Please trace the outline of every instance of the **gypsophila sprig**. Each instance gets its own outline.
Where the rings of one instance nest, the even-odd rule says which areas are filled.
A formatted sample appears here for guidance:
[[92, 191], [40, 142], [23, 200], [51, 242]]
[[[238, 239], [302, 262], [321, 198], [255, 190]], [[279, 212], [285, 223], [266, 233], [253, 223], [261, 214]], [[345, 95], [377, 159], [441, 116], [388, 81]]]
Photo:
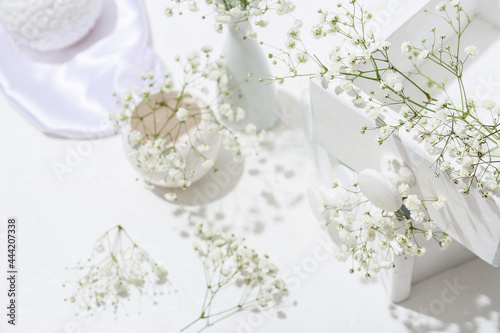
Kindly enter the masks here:
[[[435, 28], [430, 29], [431, 38], [423, 38], [417, 41], [406, 41], [396, 47], [373, 31], [375, 24], [371, 24], [372, 14], [364, 9], [358, 1], [353, 0], [347, 5], [339, 5], [333, 10], [319, 10], [320, 20], [313, 28], [311, 32], [316, 39], [324, 39], [330, 50], [327, 55], [309, 53], [300, 36], [302, 23], [298, 21], [289, 31], [285, 49], [281, 48], [272, 56], [274, 63], [283, 62], [289, 66], [289, 73], [282, 77], [272, 77], [272, 80], [282, 81], [288, 78], [307, 75], [318, 78], [326, 89], [331, 83], [344, 91], [345, 96], [350, 95], [355, 106], [364, 109], [375, 125], [364, 129], [380, 131], [376, 142], [381, 145], [391, 136], [401, 130], [408, 131], [435, 160], [436, 174], [447, 173], [462, 193], [467, 194], [472, 189], [478, 190], [482, 196], [500, 195], [499, 184], [500, 172], [497, 165], [499, 158], [498, 143], [500, 139], [500, 106], [491, 100], [479, 101], [469, 94], [464, 83], [464, 67], [481, 52], [475, 45], [462, 45], [463, 36], [473, 20], [457, 0], [441, 2], [430, 15], [446, 22], [452, 35], [441, 33]], [[306, 62], [316, 63], [318, 70], [314, 72], [301, 70]], [[356, 86], [358, 82], [364, 86], [366, 91], [362, 91]], [[445, 77], [438, 77], [438, 73], [445, 73]], [[389, 109], [397, 112], [383, 112]]]
[[[147, 73], [143, 75], [143, 86], [132, 89], [118, 98], [117, 106], [121, 109], [117, 112], [110, 112], [111, 119], [117, 130], [123, 127], [127, 134], [129, 144], [132, 148], [128, 154], [144, 175], [145, 188], [154, 189], [155, 185], [188, 188], [199, 170], [208, 170], [217, 171], [214, 166], [214, 157], [220, 146], [219, 138], [224, 148], [232, 153], [235, 161], [242, 161], [244, 155], [255, 149], [264, 132], [258, 133], [252, 123], [242, 130], [234, 130], [227, 126], [232, 122], [245, 118], [245, 112], [242, 108], [233, 106], [228, 102], [238, 91], [238, 87], [228, 86], [229, 77], [222, 58], [212, 58], [212, 47], [205, 46], [200, 52], [192, 52], [184, 58], [177, 57], [176, 61], [183, 70], [183, 77], [176, 80], [170, 73]], [[175, 193], [171, 192], [165, 195], [166, 200], [173, 201], [177, 199]]]
[[[175, 3], [164, 11], [168, 17], [177, 14], [182, 15], [186, 4], [190, 12], [198, 12], [200, 2], [204, 2], [213, 8], [202, 16], [203, 19], [212, 14], [216, 15], [215, 16], [214, 30], [218, 32], [222, 32], [225, 25], [233, 24], [236, 31], [240, 30], [240, 23], [245, 22], [253, 22], [255, 27], [266, 28], [269, 22], [265, 18], [267, 12], [272, 11], [280, 15], [288, 14], [294, 11], [295, 5], [292, 1], [286, 0], [207, 0], [203, 1], [199, 0], [170, 0]], [[241, 31], [242, 38], [256, 38], [258, 33], [250, 26], [246, 26], [245, 31]]]
[[[277, 277], [278, 269], [269, 259], [268, 255], [260, 255], [253, 249], [246, 247], [244, 239], [240, 239], [233, 234], [224, 233], [219, 230], [210, 230], [202, 225], [198, 225], [197, 238], [194, 248], [204, 266], [206, 285], [207, 289], [204, 298], [200, 316], [182, 330], [183, 331], [190, 327], [200, 320], [206, 320], [206, 326], [210, 325], [211, 320], [216, 320], [247, 309], [267, 308], [279, 304], [287, 293], [285, 283]], [[240, 289], [241, 293], [239, 297], [233, 298], [233, 304], [216, 305], [218, 297], [229, 287]]]
[[86, 260], [78, 262], [76, 266], [72, 268], [79, 274], [84, 272], [84, 276], [73, 282], [67, 282], [65, 286], [74, 284], [74, 290], [72, 296], [65, 300], [76, 304], [83, 310], [92, 314], [98, 309], [112, 307], [116, 313], [121, 300], [130, 300], [133, 295], [134, 290], [143, 296], [153, 297], [162, 292], [158, 290], [158, 286], [167, 283], [167, 272], [163, 266], [158, 263], [145, 251], [136, 244], [122, 227], [118, 225], [105, 233], [96, 241], [90, 257]]
[[320, 224], [323, 229], [331, 225], [335, 227], [341, 242], [340, 248], [335, 252], [338, 260], [351, 262], [350, 272], [360, 271], [367, 277], [381, 270], [394, 267], [395, 256], [422, 256], [425, 252], [425, 248], [421, 243], [427, 240], [436, 240], [442, 249], [446, 249], [451, 241], [451, 237], [444, 233], [436, 230], [436, 222], [431, 219], [427, 211], [427, 207], [430, 203], [437, 209], [443, 209], [446, 201], [442, 198], [419, 198], [416, 194], [408, 194], [409, 186], [405, 184], [401, 184], [398, 189], [403, 197], [403, 207], [395, 212], [384, 211], [370, 204], [368, 200], [362, 193], [354, 180], [351, 186], [344, 187], [335, 181], [335, 191], [343, 191], [343, 197], [335, 204], [326, 204], [320, 208], [323, 219]]

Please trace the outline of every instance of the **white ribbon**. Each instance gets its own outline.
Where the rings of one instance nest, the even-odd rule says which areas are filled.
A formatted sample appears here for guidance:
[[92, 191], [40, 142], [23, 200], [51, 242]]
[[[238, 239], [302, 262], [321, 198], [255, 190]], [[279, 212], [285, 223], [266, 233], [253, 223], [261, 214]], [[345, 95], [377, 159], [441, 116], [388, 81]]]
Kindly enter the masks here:
[[141, 0], [104, 0], [103, 11], [95, 26], [86, 37], [74, 45], [63, 50], [44, 53], [16, 45], [4, 30], [0, 29], [0, 87], [5, 95], [15, 104], [20, 112], [39, 129], [48, 135], [78, 139], [99, 137], [111, 135], [115, 133], [109, 124], [108, 112], [116, 101], [111, 93], [124, 91], [130, 87], [140, 83], [140, 75], [147, 71], [161, 71], [164, 67], [150, 45], [149, 30], [146, 14]]

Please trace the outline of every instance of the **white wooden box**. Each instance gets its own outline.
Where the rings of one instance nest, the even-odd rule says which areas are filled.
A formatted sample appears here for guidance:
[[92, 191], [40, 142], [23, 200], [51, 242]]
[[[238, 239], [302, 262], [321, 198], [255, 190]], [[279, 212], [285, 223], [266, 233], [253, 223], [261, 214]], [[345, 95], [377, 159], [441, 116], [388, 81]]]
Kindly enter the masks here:
[[[447, 251], [439, 251], [438, 246], [432, 247], [427, 246], [426, 256], [409, 260], [398, 260], [396, 269], [387, 271], [384, 275], [384, 281], [390, 297], [396, 302], [406, 299], [410, 293], [411, 285], [449, 268], [478, 256], [488, 263], [496, 267], [500, 266], [500, 217], [499, 202], [497, 198], [483, 199], [478, 191], [473, 191], [467, 196], [462, 195], [446, 176], [435, 178], [434, 159], [404, 131], [392, 137], [379, 147], [375, 139], [379, 132], [368, 131], [363, 136], [360, 131], [362, 126], [373, 126], [374, 122], [368, 118], [363, 110], [355, 107], [349, 94], [333, 88], [324, 89], [317, 80], [312, 80], [310, 89], [311, 109], [307, 120], [310, 138], [316, 146], [316, 156], [328, 183], [335, 179], [328, 177], [328, 171], [339, 161], [354, 170], [359, 171], [369, 168], [378, 170], [383, 155], [394, 155], [404, 160], [416, 177], [416, 190], [425, 196], [445, 196], [448, 203], [446, 210], [438, 211], [429, 206], [429, 213], [438, 223], [439, 228], [449, 234], [455, 241]], [[464, 38], [464, 45], [475, 44], [481, 51], [480, 56], [469, 64], [464, 73], [466, 87], [480, 99], [493, 98], [500, 95], [500, 66], [495, 65], [500, 53], [500, 23], [497, 19], [500, 15], [500, 1], [481, 0], [462, 2], [469, 12], [481, 12]], [[408, 40], [417, 42], [423, 37], [427, 37], [431, 27], [436, 26], [439, 31], [446, 31], [446, 25], [436, 24], [437, 20], [428, 13], [424, 13], [423, 8], [433, 9], [439, 1], [424, 1], [421, 8], [410, 7], [411, 15], [401, 26], [394, 25], [383, 28], [394, 48], [398, 49], [402, 42]], [[394, 111], [389, 110], [389, 116], [397, 117]], [[367, 87], [357, 86], [366, 91]]]

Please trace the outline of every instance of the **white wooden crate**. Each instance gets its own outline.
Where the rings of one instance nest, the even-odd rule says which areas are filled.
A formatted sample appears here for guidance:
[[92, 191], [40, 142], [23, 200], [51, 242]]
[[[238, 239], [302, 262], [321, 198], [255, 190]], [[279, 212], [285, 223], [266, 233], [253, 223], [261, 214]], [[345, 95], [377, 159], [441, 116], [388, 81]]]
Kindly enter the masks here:
[[[467, 196], [462, 195], [445, 175], [439, 178], [435, 178], [434, 158], [430, 156], [404, 131], [389, 139], [380, 147], [376, 142], [377, 132], [368, 131], [363, 135], [360, 131], [362, 126], [373, 126], [374, 122], [367, 117], [363, 109], [355, 107], [349, 94], [332, 88], [324, 89], [318, 81], [312, 80], [310, 89], [311, 109], [308, 121], [311, 140], [317, 145], [316, 155], [322, 168], [328, 170], [337, 160], [354, 170], [359, 171], [369, 168], [378, 170], [383, 155], [394, 155], [404, 160], [413, 172], [417, 180], [414, 190], [422, 196], [445, 196], [448, 203], [446, 209], [439, 211], [429, 206], [429, 212], [440, 228], [451, 236], [457, 242], [446, 251], [439, 251], [438, 246], [427, 246], [427, 252], [425, 256], [408, 260], [397, 260], [397, 269], [388, 271], [384, 278], [388, 293], [393, 301], [402, 301], [409, 296], [411, 285], [458, 264], [477, 256], [497, 268], [500, 264], [500, 217], [499, 200], [495, 198], [484, 199], [478, 191], [473, 191]], [[483, 96], [476, 96], [481, 99], [500, 96], [500, 77], [500, 68], [494, 65], [500, 51], [500, 21], [494, 19], [500, 15], [500, 1], [482, 0], [462, 2], [469, 12], [481, 12], [465, 38], [463, 46], [474, 43], [481, 49], [481, 55], [470, 63], [464, 74], [468, 89]], [[426, 36], [432, 26], [437, 25], [438, 30], [445, 31], [446, 25], [437, 24], [430, 14], [424, 13], [422, 9], [413, 7], [414, 13], [405, 23], [398, 27], [386, 27], [385, 31], [390, 33], [388, 39], [397, 50], [404, 40], [418, 41]], [[423, 7], [434, 8], [438, 1], [426, 1]], [[387, 116], [397, 118], [397, 114], [388, 109]], [[366, 91], [367, 86], [358, 86]], [[329, 182], [334, 179], [324, 179]]]

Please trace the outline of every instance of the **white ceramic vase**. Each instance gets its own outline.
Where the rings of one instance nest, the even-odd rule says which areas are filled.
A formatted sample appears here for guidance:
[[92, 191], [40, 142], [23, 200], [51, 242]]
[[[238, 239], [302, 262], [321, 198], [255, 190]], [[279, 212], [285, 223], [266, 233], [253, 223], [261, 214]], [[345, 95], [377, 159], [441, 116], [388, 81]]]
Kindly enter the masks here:
[[[200, 179], [214, 169], [202, 166], [202, 161], [189, 147], [196, 147], [204, 143], [211, 148], [207, 151], [203, 152], [204, 157], [216, 161], [220, 150], [222, 138], [217, 131], [209, 130], [210, 122], [210, 115], [205, 112], [195, 121], [191, 118], [185, 122], [187, 130], [181, 130], [175, 141], [176, 151], [185, 162], [186, 160], [185, 173], [189, 179], [189, 183], [193, 183]], [[144, 126], [136, 119], [132, 118], [129, 122], [129, 126], [125, 126], [122, 132], [123, 141], [126, 153], [130, 162], [133, 166], [141, 175], [145, 181], [158, 186], [170, 188], [178, 188], [187, 186], [183, 180], [179, 179], [174, 180], [168, 175], [168, 171], [150, 172], [138, 162], [136, 155], [134, 151], [138, 149], [140, 145], [131, 143], [130, 137], [133, 130], [137, 130], [144, 135]], [[176, 97], [179, 92], [171, 92], [163, 94], [156, 94], [151, 97], [149, 102], [141, 101], [135, 109], [134, 113], [142, 117], [148, 128], [154, 128], [154, 122], [158, 123], [156, 128], [163, 127], [166, 117], [172, 116], [173, 111], [166, 107], [157, 107], [156, 115], [152, 117], [151, 108], [158, 101], [165, 102], [171, 107], [177, 102]], [[169, 121], [168, 125], [158, 132], [160, 136], [166, 138], [165, 148], [173, 147], [174, 143], [168, 134], [180, 122], [175, 116]], [[197, 99], [189, 108], [189, 115], [198, 114], [204, 106], [202, 100]], [[185, 107], [184, 103], [180, 103], [179, 107]], [[183, 142], [188, 144], [183, 147]]]
[[4, 28], [14, 40], [20, 44], [28, 46], [39, 51], [50, 51], [62, 49], [75, 43], [85, 36], [95, 24], [101, 12], [102, 4], [103, 0], [80, 0], [76, 1], [64, 0], [0, 0], [0, 22]]
[[[245, 119], [231, 123], [231, 127], [239, 129], [244, 128], [247, 124], [252, 123], [259, 129], [264, 129], [272, 127], [277, 124], [280, 117], [280, 111], [278, 105], [274, 86], [264, 82], [259, 82], [259, 78], [263, 78], [271, 72], [269, 64], [263, 51], [257, 40], [243, 37], [251, 27], [249, 23], [245, 21], [238, 23], [239, 30], [236, 30], [234, 24], [227, 25], [226, 39], [224, 44], [222, 53], [224, 56], [227, 70], [231, 77], [229, 81], [229, 87], [240, 87], [236, 89], [231, 101], [232, 105], [242, 107], [246, 113]], [[250, 78], [249, 73], [256, 73]]]

